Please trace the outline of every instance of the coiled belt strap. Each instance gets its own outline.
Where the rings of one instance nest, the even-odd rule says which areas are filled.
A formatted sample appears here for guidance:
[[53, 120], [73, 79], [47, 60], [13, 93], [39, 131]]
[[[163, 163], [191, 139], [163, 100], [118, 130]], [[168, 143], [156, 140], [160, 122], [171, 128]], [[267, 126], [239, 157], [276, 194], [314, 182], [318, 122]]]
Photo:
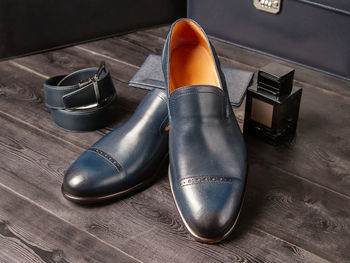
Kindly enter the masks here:
[[104, 127], [116, 119], [116, 101], [117, 95], [110, 75], [105, 66], [103, 61], [99, 68], [89, 68], [80, 70], [67, 75], [54, 76], [46, 81], [44, 85], [45, 103], [47, 107], [51, 109], [51, 114], [54, 122], [61, 128], [72, 131], [89, 131], [99, 129]]

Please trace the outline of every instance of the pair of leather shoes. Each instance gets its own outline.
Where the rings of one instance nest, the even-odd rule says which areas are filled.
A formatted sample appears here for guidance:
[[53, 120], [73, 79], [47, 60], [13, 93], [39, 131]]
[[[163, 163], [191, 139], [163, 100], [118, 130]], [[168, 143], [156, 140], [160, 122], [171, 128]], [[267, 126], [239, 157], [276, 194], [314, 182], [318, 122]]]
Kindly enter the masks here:
[[[180, 19], [173, 24], [163, 49], [162, 64], [167, 87], [167, 94], [162, 91], [154, 90], [147, 95], [130, 120], [107, 135], [82, 154], [68, 170], [61, 189], [65, 197], [72, 201], [86, 203], [118, 197], [144, 186], [151, 181], [154, 174], [162, 159], [167, 153], [169, 140], [169, 179], [176, 206], [189, 232], [200, 242], [214, 243], [223, 240], [233, 229], [238, 218], [242, 202], [246, 179], [246, 150], [244, 141], [229, 101], [225, 80], [220, 68], [217, 56], [204, 31], [197, 23], [189, 19]], [[168, 135], [168, 123], [171, 129]]]

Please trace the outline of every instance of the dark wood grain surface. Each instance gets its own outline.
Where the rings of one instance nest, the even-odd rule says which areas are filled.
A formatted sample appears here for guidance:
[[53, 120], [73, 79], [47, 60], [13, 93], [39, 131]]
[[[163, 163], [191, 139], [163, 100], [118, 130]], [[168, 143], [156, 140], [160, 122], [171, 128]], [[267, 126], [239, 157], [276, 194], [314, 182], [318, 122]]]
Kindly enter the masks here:
[[116, 258], [121, 262], [141, 262], [116, 248], [110, 245], [66, 222], [26, 199], [1, 185], [0, 188], [0, 247], [0, 262], [61, 262], [63, 263], [84, 261], [89, 262], [116, 262]]
[[[149, 188], [134, 195], [102, 206], [84, 207], [71, 204], [62, 197], [60, 190], [64, 172], [83, 151], [102, 136], [128, 118], [145, 95], [146, 91], [129, 87], [127, 83], [150, 53], [160, 54], [169, 27], [165, 26], [137, 32], [73, 47], [7, 61], [0, 64], [0, 261], [9, 262], [198, 262], [350, 262], [350, 128], [350, 83], [327, 75], [284, 62], [296, 69], [296, 85], [304, 87], [297, 138], [290, 144], [274, 148], [252, 137], [246, 137], [250, 165], [248, 187], [240, 221], [232, 236], [224, 243], [217, 245], [206, 245], [194, 241], [187, 232], [175, 208], [167, 179], [166, 162], [158, 180]], [[119, 96], [118, 118], [114, 125], [98, 131], [85, 133], [72, 133], [61, 130], [52, 123], [49, 110], [44, 106], [42, 84], [48, 76], [67, 73], [86, 67], [98, 65], [100, 60], [106, 61]], [[254, 71], [275, 59], [213, 40], [223, 65]], [[234, 111], [241, 126], [244, 118], [244, 104]]]

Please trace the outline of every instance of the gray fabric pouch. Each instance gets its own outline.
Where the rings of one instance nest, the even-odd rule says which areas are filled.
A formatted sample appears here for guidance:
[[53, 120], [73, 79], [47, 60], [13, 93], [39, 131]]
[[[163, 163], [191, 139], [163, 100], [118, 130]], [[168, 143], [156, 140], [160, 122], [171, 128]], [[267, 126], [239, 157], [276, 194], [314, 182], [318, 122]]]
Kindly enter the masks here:
[[[155, 88], [160, 89], [165, 89], [165, 85], [164, 78], [162, 70], [161, 61], [161, 56], [152, 54], [147, 57], [145, 61], [141, 67], [130, 81], [128, 85], [138, 88], [144, 89], [151, 90]], [[225, 67], [222, 67], [223, 74], [225, 75], [226, 82], [229, 95], [232, 106], [239, 107], [241, 104], [245, 95], [246, 91], [252, 80], [254, 73], [249, 71], [242, 70]]]

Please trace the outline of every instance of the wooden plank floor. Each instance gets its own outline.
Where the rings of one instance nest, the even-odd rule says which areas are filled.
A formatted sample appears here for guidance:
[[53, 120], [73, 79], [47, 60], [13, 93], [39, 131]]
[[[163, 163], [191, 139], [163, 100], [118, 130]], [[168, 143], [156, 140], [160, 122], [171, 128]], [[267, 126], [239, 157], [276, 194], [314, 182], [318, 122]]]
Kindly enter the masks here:
[[[146, 91], [129, 87], [127, 83], [151, 52], [160, 55], [169, 26], [162, 26], [81, 45], [2, 62], [0, 66], [0, 262], [284, 262], [350, 262], [350, 82], [284, 62], [279, 62], [296, 68], [295, 84], [304, 88], [297, 137], [291, 144], [276, 147], [270, 146], [252, 137], [247, 138], [250, 169], [246, 198], [239, 224], [230, 238], [217, 246], [198, 243], [190, 237], [175, 208], [164, 167], [161, 177], [149, 188], [130, 197], [103, 206], [85, 207], [72, 204], [62, 197], [60, 190], [64, 172], [83, 151], [103, 135], [130, 117], [136, 107], [145, 95]], [[59, 129], [52, 123], [49, 110], [44, 106], [42, 84], [48, 76], [69, 73], [78, 69], [96, 65], [103, 59], [111, 72], [115, 86], [120, 96], [117, 122], [102, 130], [85, 133], [70, 133]], [[212, 41], [223, 65], [253, 71], [276, 59], [216, 41]], [[243, 125], [244, 105], [235, 110], [239, 124]]]

